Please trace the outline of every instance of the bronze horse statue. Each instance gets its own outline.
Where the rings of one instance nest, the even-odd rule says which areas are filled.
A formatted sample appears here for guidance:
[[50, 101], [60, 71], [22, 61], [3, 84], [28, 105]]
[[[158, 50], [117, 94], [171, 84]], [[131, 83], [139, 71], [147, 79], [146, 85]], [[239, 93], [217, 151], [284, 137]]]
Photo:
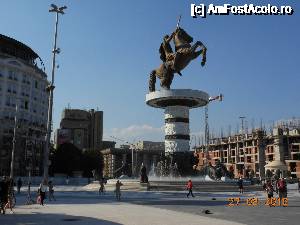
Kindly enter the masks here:
[[[172, 35], [175, 47], [175, 51], [173, 59], [171, 61], [167, 61], [163, 63], [157, 68], [150, 73], [149, 86], [149, 92], [155, 91], [156, 76], [160, 79], [160, 86], [164, 89], [169, 89], [173, 79], [175, 73], [181, 75], [180, 71], [184, 69], [191, 61], [195, 59], [202, 54], [202, 60], [201, 65], [204, 66], [206, 61], [206, 54], [207, 48], [199, 41], [195, 42], [192, 46], [193, 39], [190, 35], [186, 33], [184, 29], [177, 27], [176, 31]], [[196, 51], [198, 47], [202, 47], [200, 50]]]

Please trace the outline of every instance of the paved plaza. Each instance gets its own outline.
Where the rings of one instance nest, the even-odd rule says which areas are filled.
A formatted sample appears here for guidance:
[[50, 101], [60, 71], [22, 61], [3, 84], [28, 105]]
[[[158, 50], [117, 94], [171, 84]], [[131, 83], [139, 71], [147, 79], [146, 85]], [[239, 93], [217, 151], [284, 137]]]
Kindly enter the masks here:
[[[127, 191], [122, 193], [122, 198], [121, 202], [116, 201], [112, 190], [107, 192], [100, 197], [96, 191], [88, 191], [81, 187], [56, 187], [56, 193], [57, 201], [53, 202], [46, 201], [46, 206], [35, 205], [26, 205], [26, 196], [25, 191], [17, 196], [17, 205], [12, 215], [8, 211], [6, 215], [0, 215], [0, 225], [19, 225], [76, 224], [93, 224], [116, 225], [120, 224], [133, 225], [175, 225], [218, 224], [222, 225], [249, 224], [297, 224], [300, 214], [300, 194], [295, 190], [291, 190], [289, 194], [289, 207], [271, 207], [261, 204], [258, 206], [250, 206], [242, 205], [231, 207], [228, 206], [228, 197], [241, 197], [242, 201], [248, 198], [257, 197], [263, 204], [265, 197], [263, 192], [247, 192], [241, 196], [236, 193], [213, 193], [205, 192], [195, 193], [195, 198], [186, 198], [185, 192], [133, 192]], [[210, 210], [211, 214], [205, 214], [204, 210]]]

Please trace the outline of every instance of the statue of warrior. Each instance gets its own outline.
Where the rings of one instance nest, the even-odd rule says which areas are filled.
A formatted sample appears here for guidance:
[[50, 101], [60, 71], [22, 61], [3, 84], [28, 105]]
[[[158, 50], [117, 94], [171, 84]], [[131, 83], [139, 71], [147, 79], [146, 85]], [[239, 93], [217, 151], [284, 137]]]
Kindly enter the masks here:
[[[156, 76], [160, 79], [160, 86], [165, 89], [169, 89], [173, 79], [175, 73], [182, 75], [180, 71], [184, 69], [191, 61], [202, 55], [202, 60], [201, 65], [204, 66], [206, 62], [206, 47], [199, 41], [195, 42], [192, 46], [193, 39], [186, 31], [179, 26], [179, 22], [178, 20], [176, 31], [171, 34], [171, 36], [166, 35], [159, 49], [160, 55], [161, 60], [162, 59], [163, 63], [157, 68], [150, 73], [149, 86], [149, 91], [151, 92], [155, 91]], [[176, 52], [174, 53], [170, 44], [170, 42], [173, 38]], [[197, 50], [199, 46], [202, 49]]]
[[172, 36], [166, 35], [164, 36], [163, 41], [160, 46], [159, 51], [160, 55], [160, 59], [163, 61], [166, 68], [172, 70], [172, 72], [176, 72], [181, 76], [183, 75], [179, 72], [181, 71], [177, 71], [175, 63], [176, 53], [174, 53], [172, 48], [170, 44], [170, 41], [174, 38], [175, 34], [175, 32], [174, 32], [170, 35]]

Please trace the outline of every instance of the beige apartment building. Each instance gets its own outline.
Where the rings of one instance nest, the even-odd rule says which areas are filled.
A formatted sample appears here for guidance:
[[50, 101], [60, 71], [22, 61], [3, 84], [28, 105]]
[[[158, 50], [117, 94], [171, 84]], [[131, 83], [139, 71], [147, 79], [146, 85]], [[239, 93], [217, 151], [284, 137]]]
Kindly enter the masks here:
[[218, 161], [223, 162], [229, 171], [233, 171], [235, 176], [236, 177], [251, 173], [256, 177], [265, 177], [266, 171], [269, 170], [274, 173], [278, 168], [284, 176], [289, 174], [293, 177], [300, 177], [300, 128], [292, 128], [276, 127], [271, 134], [266, 134], [266, 132], [261, 129], [255, 129], [252, 133], [243, 135], [239, 134], [230, 137], [216, 138], [210, 140], [207, 157], [206, 156], [206, 146], [203, 145], [195, 148], [195, 156], [199, 159], [196, 169], [201, 170], [207, 163], [215, 166]]

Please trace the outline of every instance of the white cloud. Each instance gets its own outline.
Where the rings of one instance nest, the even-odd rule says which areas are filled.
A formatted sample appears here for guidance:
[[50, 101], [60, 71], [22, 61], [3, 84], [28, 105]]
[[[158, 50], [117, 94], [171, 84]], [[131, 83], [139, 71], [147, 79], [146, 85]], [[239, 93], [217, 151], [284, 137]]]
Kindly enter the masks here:
[[113, 136], [119, 139], [130, 142], [130, 143], [135, 142], [142, 140], [155, 141], [163, 141], [164, 139], [164, 127], [151, 127], [153, 126], [146, 124], [142, 124], [144, 125], [132, 125], [128, 127], [122, 128], [113, 128], [109, 130], [104, 133], [104, 140], [113, 140], [117, 142], [119, 144], [125, 144], [120, 141], [114, 139], [110, 136]]

